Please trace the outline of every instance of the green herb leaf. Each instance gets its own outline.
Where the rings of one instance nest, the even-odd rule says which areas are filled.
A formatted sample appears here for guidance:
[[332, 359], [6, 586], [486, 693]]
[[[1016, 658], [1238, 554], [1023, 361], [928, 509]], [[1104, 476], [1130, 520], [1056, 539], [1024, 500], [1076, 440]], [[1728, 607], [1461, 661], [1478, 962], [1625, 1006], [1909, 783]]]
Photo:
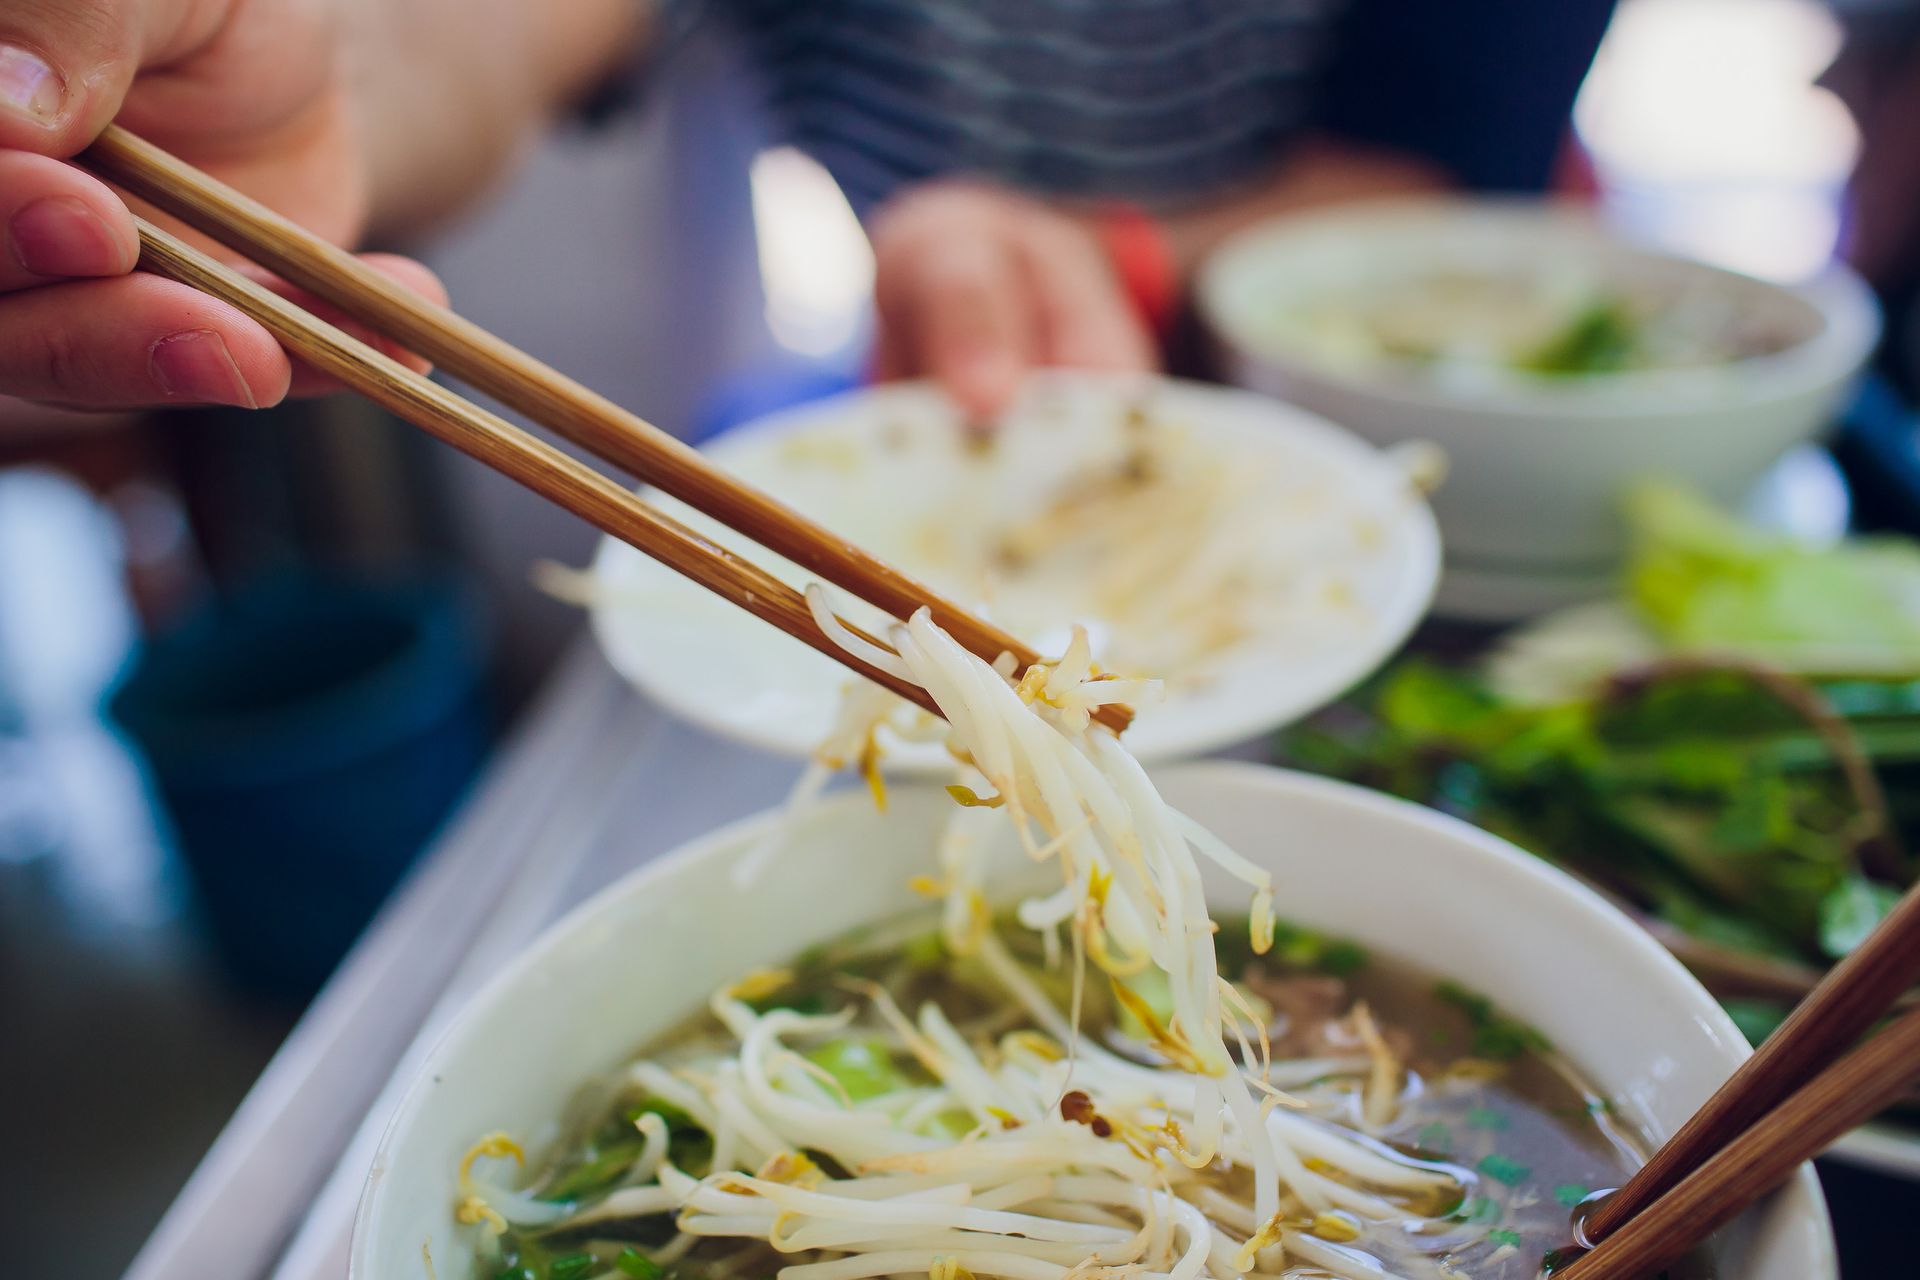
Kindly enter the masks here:
[[1476, 1167], [1479, 1171], [1496, 1180], [1510, 1186], [1517, 1185], [1531, 1175], [1530, 1167], [1498, 1153], [1490, 1153], [1479, 1161]]
[[636, 1280], [661, 1280], [665, 1273], [664, 1268], [651, 1258], [631, 1247], [626, 1247], [614, 1260], [614, 1267], [625, 1275]]
[[1321, 954], [1318, 967], [1331, 975], [1345, 977], [1350, 976], [1365, 967], [1369, 959], [1369, 953], [1361, 945], [1345, 939], [1333, 939], [1328, 941]]
[[1550, 1050], [1551, 1044], [1540, 1032], [1528, 1025], [1501, 1014], [1489, 999], [1452, 981], [1442, 981], [1435, 988], [1437, 996], [1461, 1009], [1467, 1016], [1473, 1032], [1473, 1052], [1478, 1056], [1504, 1061], [1516, 1058], [1529, 1051], [1542, 1052]]
[[1869, 880], [1857, 873], [1849, 876], [1822, 900], [1819, 909], [1819, 940], [1823, 951], [1832, 959], [1842, 958], [1857, 948], [1898, 902], [1900, 893], [1892, 887]]
[[603, 1145], [590, 1146], [581, 1162], [572, 1166], [541, 1192], [540, 1198], [549, 1201], [570, 1201], [590, 1196], [614, 1183], [640, 1155], [644, 1146], [643, 1139], [636, 1135]]
[[695, 1127], [692, 1117], [678, 1106], [658, 1097], [648, 1095], [623, 1110], [621, 1115], [628, 1124], [635, 1123], [643, 1114], [652, 1113], [658, 1115], [671, 1132], [677, 1130]]
[[1575, 315], [1560, 332], [1532, 352], [1515, 361], [1518, 368], [1542, 374], [1566, 376], [1616, 371], [1632, 366], [1639, 349], [1639, 325], [1630, 309], [1619, 298], [1601, 297]]
[[[1366, 949], [1357, 943], [1324, 934], [1316, 930], [1283, 920], [1275, 923], [1273, 944], [1262, 960], [1294, 968], [1315, 970], [1338, 976], [1349, 976], [1366, 966], [1370, 957]], [[1225, 929], [1226, 934], [1244, 936], [1244, 929]], [[1236, 980], [1240, 973], [1236, 970], [1228, 975]]]
[[1830, 547], [1814, 547], [1746, 525], [1685, 488], [1664, 482], [1642, 485], [1631, 494], [1626, 508], [1633, 541], [1629, 578], [1631, 598], [1666, 640], [1688, 648], [1727, 651], [1767, 658], [1791, 670], [1820, 670], [1828, 675], [1863, 669], [1912, 672], [1920, 669], [1920, 625], [1908, 603], [1920, 589], [1920, 547], [1894, 540], [1853, 540]]
[[1782, 1002], [1758, 998], [1724, 998], [1721, 1003], [1744, 1037], [1756, 1048], [1783, 1022], [1790, 1011], [1789, 1006]]

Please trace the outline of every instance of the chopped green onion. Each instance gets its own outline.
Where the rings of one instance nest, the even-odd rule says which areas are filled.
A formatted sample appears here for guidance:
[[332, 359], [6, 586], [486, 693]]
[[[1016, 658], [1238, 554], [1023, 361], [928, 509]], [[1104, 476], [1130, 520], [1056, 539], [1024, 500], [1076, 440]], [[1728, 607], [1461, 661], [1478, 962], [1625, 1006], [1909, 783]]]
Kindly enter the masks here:
[[549, 1280], [581, 1280], [596, 1267], [596, 1260], [591, 1253], [579, 1252], [555, 1258], [549, 1265], [548, 1272]]
[[1465, 1122], [1469, 1128], [1498, 1131], [1507, 1128], [1509, 1121], [1505, 1114], [1487, 1107], [1475, 1106], [1466, 1111]]
[[1479, 1171], [1496, 1180], [1510, 1186], [1515, 1185], [1527, 1178], [1532, 1171], [1529, 1167], [1499, 1153], [1491, 1153], [1478, 1162], [1476, 1167]]
[[623, 1274], [637, 1280], [661, 1280], [665, 1273], [663, 1267], [651, 1258], [631, 1247], [626, 1247], [615, 1259], [614, 1266]]
[[1422, 1128], [1416, 1136], [1416, 1145], [1424, 1150], [1443, 1155], [1450, 1154], [1452, 1147], [1451, 1133], [1446, 1125], [1437, 1121], [1428, 1124]]
[[1554, 1198], [1563, 1206], [1569, 1208], [1576, 1207], [1591, 1194], [1590, 1189], [1582, 1184], [1568, 1183], [1557, 1185], [1553, 1190]]
[[540, 1195], [542, 1200], [560, 1202], [576, 1200], [604, 1189], [617, 1180], [640, 1155], [644, 1147], [643, 1140], [636, 1134], [630, 1138], [589, 1149], [587, 1156], [581, 1163], [568, 1170]]
[[658, 1115], [670, 1130], [694, 1127], [692, 1117], [681, 1108], [663, 1099], [649, 1095], [622, 1111], [623, 1118], [630, 1124], [636, 1122], [643, 1114], [652, 1113]]
[[1342, 939], [1336, 939], [1328, 942], [1321, 954], [1319, 967], [1330, 974], [1343, 977], [1351, 975], [1366, 966], [1369, 958], [1368, 953], [1361, 945]]
[[1489, 1241], [1502, 1246], [1518, 1246], [1521, 1242], [1521, 1237], [1518, 1232], [1508, 1228], [1497, 1228], [1490, 1232], [1487, 1237]]
[[1442, 981], [1435, 987], [1435, 995], [1458, 1008], [1467, 1016], [1473, 1032], [1473, 1051], [1477, 1056], [1498, 1060], [1511, 1060], [1529, 1051], [1540, 1052], [1551, 1048], [1550, 1042], [1533, 1027], [1501, 1014], [1488, 998], [1450, 981]]

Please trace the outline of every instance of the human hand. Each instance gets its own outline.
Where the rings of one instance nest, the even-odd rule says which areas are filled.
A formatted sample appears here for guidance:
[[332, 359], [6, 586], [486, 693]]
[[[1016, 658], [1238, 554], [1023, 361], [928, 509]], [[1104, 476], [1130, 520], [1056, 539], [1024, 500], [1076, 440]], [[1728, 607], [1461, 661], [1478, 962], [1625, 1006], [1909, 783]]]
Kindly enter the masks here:
[[915, 188], [883, 205], [869, 223], [876, 264], [875, 301], [879, 328], [875, 372], [883, 379], [926, 375], [938, 380], [975, 420], [989, 421], [1010, 403], [1027, 371], [1044, 365], [1141, 372], [1158, 366], [1155, 341], [1133, 307], [1098, 238], [1087, 224], [1015, 192], [975, 183], [942, 181]]
[[[180, 284], [132, 271], [139, 251], [132, 214], [111, 187], [64, 163], [114, 119], [337, 243], [350, 243], [361, 231], [369, 208], [367, 147], [349, 101], [343, 14], [337, 0], [6, 0], [0, 11], [0, 279], [0, 394], [91, 409], [202, 402], [257, 407], [328, 387], [316, 372], [293, 365], [268, 332], [230, 306]], [[431, 297], [445, 296], [429, 271], [405, 259], [374, 255], [370, 264]]]

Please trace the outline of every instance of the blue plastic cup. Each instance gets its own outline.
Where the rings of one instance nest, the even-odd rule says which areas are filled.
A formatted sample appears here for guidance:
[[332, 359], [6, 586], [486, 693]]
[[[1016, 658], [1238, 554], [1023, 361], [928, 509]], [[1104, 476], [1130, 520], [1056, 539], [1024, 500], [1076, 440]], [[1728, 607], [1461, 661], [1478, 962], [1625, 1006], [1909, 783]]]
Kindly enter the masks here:
[[302, 1000], [318, 990], [483, 763], [489, 741], [482, 614], [470, 592], [448, 581], [376, 582], [302, 573], [262, 580], [207, 607], [150, 642], [112, 702], [113, 713], [144, 751], [216, 953], [235, 982], [257, 994]]

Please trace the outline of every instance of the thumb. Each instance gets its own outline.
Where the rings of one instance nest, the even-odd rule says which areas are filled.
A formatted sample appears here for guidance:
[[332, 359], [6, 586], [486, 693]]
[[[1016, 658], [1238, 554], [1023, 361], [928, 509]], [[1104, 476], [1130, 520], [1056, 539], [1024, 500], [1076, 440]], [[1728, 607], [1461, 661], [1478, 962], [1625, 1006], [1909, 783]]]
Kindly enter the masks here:
[[231, 2], [195, 3], [191, 0], [6, 0], [0, 7], [0, 146], [65, 158], [83, 149], [117, 113], [138, 68], [179, 59], [211, 38], [225, 21]]

